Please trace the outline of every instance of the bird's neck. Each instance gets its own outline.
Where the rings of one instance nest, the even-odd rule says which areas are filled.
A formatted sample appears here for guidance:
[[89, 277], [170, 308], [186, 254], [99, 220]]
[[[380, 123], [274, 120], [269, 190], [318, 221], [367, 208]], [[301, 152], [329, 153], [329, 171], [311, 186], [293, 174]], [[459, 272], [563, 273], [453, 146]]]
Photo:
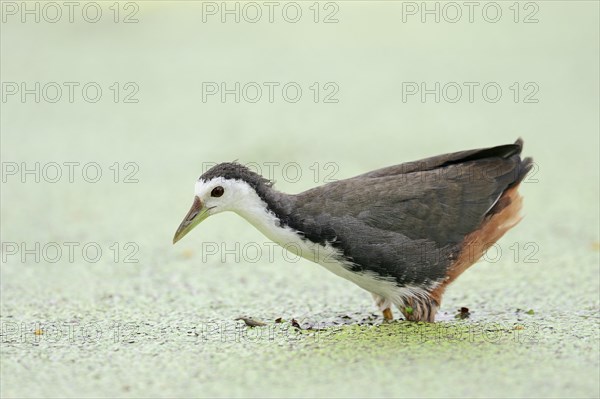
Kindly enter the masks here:
[[242, 209], [237, 210], [237, 213], [244, 218], [270, 239], [281, 244], [282, 238], [281, 239], [282, 230], [289, 230], [288, 227], [293, 208], [294, 196], [289, 194], [279, 192], [270, 187], [262, 187], [258, 190], [253, 190], [246, 196], [247, 200]]

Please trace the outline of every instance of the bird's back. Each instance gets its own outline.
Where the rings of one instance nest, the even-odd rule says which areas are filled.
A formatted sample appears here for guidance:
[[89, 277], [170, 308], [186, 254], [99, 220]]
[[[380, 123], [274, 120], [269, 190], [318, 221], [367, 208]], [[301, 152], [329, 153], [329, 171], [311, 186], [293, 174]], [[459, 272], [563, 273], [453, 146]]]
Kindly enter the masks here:
[[466, 237], [481, 227], [485, 220], [506, 205], [500, 199], [507, 190], [518, 185], [533, 165], [531, 158], [521, 159], [522, 141], [518, 140], [515, 144], [448, 154], [385, 168], [315, 188], [296, 195], [295, 208], [288, 221], [292, 228], [304, 232], [306, 239], [323, 244], [328, 243], [338, 248], [355, 272], [370, 271], [388, 278], [394, 278], [400, 285], [417, 284], [443, 279], [454, 260], [458, 257]]

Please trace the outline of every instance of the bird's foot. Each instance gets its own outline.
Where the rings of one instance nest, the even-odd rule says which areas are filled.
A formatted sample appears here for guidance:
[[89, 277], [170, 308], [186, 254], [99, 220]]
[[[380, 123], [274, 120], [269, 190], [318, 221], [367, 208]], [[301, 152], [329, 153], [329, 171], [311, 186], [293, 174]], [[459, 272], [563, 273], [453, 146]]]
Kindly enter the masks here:
[[418, 297], [420, 298], [410, 298], [406, 299], [403, 305], [397, 306], [402, 313], [406, 321], [413, 321], [434, 322], [436, 313], [438, 308], [438, 302], [429, 297], [425, 298]]
[[375, 303], [378, 308], [382, 313], [383, 314], [384, 322], [389, 322], [393, 321], [393, 316], [391, 308], [392, 302], [388, 299], [379, 295], [373, 293], [372, 295], [375, 301]]
[[393, 314], [391, 308], [387, 308], [382, 311], [384, 320], [384, 322], [392, 322], [393, 320]]

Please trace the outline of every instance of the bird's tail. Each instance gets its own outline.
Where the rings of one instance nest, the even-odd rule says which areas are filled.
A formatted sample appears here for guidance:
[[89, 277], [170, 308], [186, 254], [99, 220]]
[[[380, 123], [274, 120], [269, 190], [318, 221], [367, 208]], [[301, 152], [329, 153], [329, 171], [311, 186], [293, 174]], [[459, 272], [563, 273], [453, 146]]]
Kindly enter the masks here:
[[494, 206], [487, 213], [478, 229], [466, 236], [457, 260], [448, 271], [447, 279], [429, 294], [437, 304], [441, 304], [441, 297], [447, 286], [461, 274], [483, 256], [489, 247], [499, 240], [505, 233], [521, 221], [522, 198], [518, 191], [520, 184], [533, 167], [533, 159], [528, 157], [521, 160], [520, 156], [523, 146], [523, 142], [520, 137], [514, 145], [502, 146], [507, 150], [503, 157], [508, 158], [516, 157], [519, 162], [514, 174], [514, 179], [501, 194]]
[[508, 189], [519, 184], [532, 169], [534, 165], [533, 159], [531, 157], [527, 157], [521, 160], [520, 156], [523, 148], [523, 142], [522, 138], [518, 138], [514, 144], [518, 149], [516, 153], [511, 156], [517, 156], [520, 161], [518, 168], [517, 167], [515, 175], [515, 179], [508, 187]]

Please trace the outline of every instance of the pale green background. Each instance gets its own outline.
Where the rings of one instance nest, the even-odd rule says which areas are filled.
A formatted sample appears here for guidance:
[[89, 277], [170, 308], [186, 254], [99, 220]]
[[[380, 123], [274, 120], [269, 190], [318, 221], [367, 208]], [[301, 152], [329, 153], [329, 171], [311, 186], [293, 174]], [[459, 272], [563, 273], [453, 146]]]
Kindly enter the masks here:
[[[312, 23], [311, 2], [302, 3], [303, 17], [297, 25], [285, 22], [278, 13], [274, 23], [221, 23], [214, 16], [203, 24], [201, 2], [167, 2], [139, 2], [138, 24], [113, 23], [109, 2], [101, 2], [104, 17], [93, 25], [76, 16], [75, 23], [21, 22], [13, 16], [1, 25], [1, 81], [6, 82], [99, 82], [105, 90], [100, 102], [23, 103], [13, 98], [1, 103], [1, 162], [99, 162], [105, 177], [95, 185], [84, 181], [48, 183], [9, 177], [1, 192], [2, 243], [97, 242], [106, 251], [98, 263], [65, 259], [53, 264], [9, 257], [1, 269], [1, 393], [3, 397], [210, 396], [599, 397], [599, 119], [599, 7], [596, 1], [539, 1], [538, 24], [513, 23], [509, 2], [500, 2], [504, 17], [496, 24], [485, 22], [477, 12], [473, 23], [420, 23], [417, 16], [402, 23], [402, 2], [337, 1], [339, 24]], [[379, 328], [369, 294], [307, 261], [289, 262], [277, 248], [273, 262], [265, 255], [257, 262], [202, 256], [202, 242], [224, 243], [229, 248], [254, 242], [264, 247], [266, 239], [239, 217], [225, 213], [206, 221], [174, 248], [170, 238], [191, 204], [193, 184], [205, 162], [298, 162], [304, 177], [296, 184], [275, 173], [278, 189], [296, 193], [315, 185], [310, 165], [335, 162], [340, 179], [379, 167], [446, 152], [513, 142], [519, 135], [525, 139], [525, 154], [535, 157], [537, 174], [523, 186], [525, 220], [499, 242], [503, 254], [497, 262], [479, 262], [449, 289], [434, 327], [397, 323]], [[298, 82], [305, 91], [300, 102], [202, 103], [202, 82]], [[500, 102], [436, 102], [402, 101], [402, 82], [498, 82], [504, 90]], [[80, 333], [57, 341], [31, 334], [38, 324], [48, 332], [48, 322], [100, 327], [102, 338], [83, 344]], [[312, 103], [308, 87], [314, 82], [336, 82], [340, 89], [335, 104]], [[108, 88], [113, 82], [137, 82], [138, 104], [113, 103]], [[136, 184], [113, 183], [108, 165], [134, 161], [139, 167]], [[231, 334], [240, 314], [267, 321], [268, 326], [238, 340]], [[538, 84], [537, 103], [514, 103], [508, 88], [514, 82]], [[138, 244], [137, 263], [115, 262], [108, 248], [113, 242]], [[325, 331], [300, 333], [285, 329], [293, 317], [303, 325], [324, 325]], [[460, 306], [470, 307], [473, 316], [464, 323], [452, 318]], [[525, 244], [537, 244], [536, 263], [525, 262]], [[114, 340], [114, 323], [137, 326], [135, 332], [126, 329]], [[9, 333], [17, 325], [23, 336]], [[213, 333], [203, 336], [203, 325]]]

